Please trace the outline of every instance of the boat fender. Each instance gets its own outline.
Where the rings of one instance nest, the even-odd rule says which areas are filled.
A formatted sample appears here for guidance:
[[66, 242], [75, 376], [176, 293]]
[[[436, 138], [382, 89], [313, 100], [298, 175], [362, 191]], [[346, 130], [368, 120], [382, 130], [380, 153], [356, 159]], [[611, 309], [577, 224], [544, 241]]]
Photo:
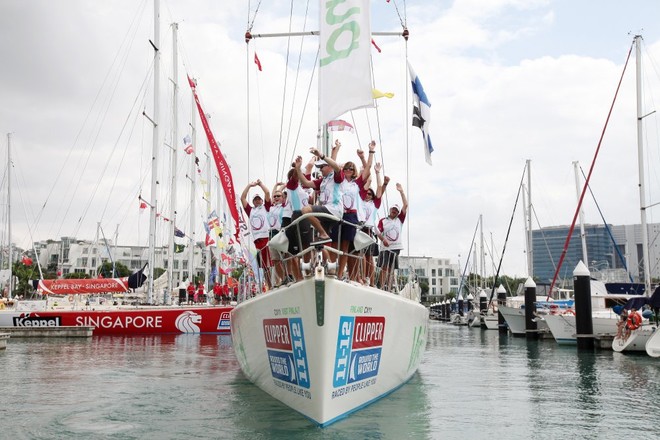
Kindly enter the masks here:
[[69, 302], [73, 302], [73, 295], [68, 295], [68, 298], [67, 298]]
[[627, 319], [626, 323], [627, 327], [631, 330], [635, 330], [639, 328], [641, 324], [641, 317], [638, 313], [634, 312], [636, 313], [631, 313]]
[[562, 314], [567, 315], [571, 315], [575, 316], [575, 311], [572, 309], [568, 309]]

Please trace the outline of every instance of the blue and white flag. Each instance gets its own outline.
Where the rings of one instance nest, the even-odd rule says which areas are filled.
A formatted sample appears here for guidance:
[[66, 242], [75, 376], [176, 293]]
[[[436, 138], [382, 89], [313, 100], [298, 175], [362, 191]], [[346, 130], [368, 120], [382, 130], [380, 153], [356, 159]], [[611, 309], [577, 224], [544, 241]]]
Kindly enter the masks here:
[[434, 151], [429, 133], [430, 119], [430, 107], [431, 105], [425, 93], [421, 82], [409, 62], [408, 64], [411, 81], [413, 94], [413, 112], [412, 125], [420, 128], [423, 134], [425, 155], [426, 161], [429, 165], [432, 165], [431, 154]]

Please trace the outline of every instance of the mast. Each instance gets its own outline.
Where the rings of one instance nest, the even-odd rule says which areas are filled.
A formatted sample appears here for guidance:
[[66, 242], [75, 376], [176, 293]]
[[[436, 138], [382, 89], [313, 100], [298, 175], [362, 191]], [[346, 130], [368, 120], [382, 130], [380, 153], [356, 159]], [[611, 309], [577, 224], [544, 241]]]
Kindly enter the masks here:
[[[207, 217], [211, 212], [211, 203], [210, 199], [211, 195], [211, 157], [209, 157], [208, 153], [205, 153], [207, 157], [207, 167], [206, 171], [207, 181], [206, 196], [205, 196], [207, 207]], [[205, 264], [205, 285], [206, 283], [207, 295], [211, 290], [210, 277], [211, 263], [211, 259], [212, 253], [211, 246], [205, 246], [206, 257]], [[210, 142], [208, 146], [208, 151], [210, 151]], [[207, 299], [211, 297], [208, 295]]]
[[7, 133], [8, 144], [7, 155], [8, 159], [7, 176], [7, 213], [8, 235], [8, 267], [9, 271], [8, 286], [8, 299], [12, 299], [13, 261], [13, 253], [11, 219], [11, 143], [11, 133]]
[[159, 18], [160, 12], [160, 0], [154, 0], [154, 40], [153, 44], [154, 50], [154, 104], [153, 127], [153, 136], [151, 178], [151, 197], [150, 216], [148, 262], [148, 287], [147, 302], [151, 304], [153, 299], [154, 277], [155, 251], [156, 218], [158, 204], [157, 195], [158, 150], [159, 144], [159, 115], [160, 65], [160, 54], [159, 50], [160, 38]]
[[528, 276], [533, 279], [533, 245], [532, 222], [532, 202], [531, 179], [531, 160], [526, 160], [527, 168], [527, 214], [527, 227], [528, 255], [527, 254], [528, 261]]
[[644, 175], [642, 119], [643, 119], [642, 110], [641, 70], [641, 35], [635, 35], [634, 39], [636, 52], [636, 86], [637, 114], [637, 132], [639, 183], [640, 209], [642, 236], [642, 247], [644, 276], [645, 292], [648, 297], [650, 294], [651, 281], [650, 272], [650, 264], [648, 244], [648, 235], [646, 213], [646, 198], [644, 184], [645, 179]]
[[[579, 212], [580, 232], [582, 249], [582, 258], [583, 262], [587, 267], [589, 266], [588, 261], [587, 247], [586, 240], [586, 236], [584, 228], [584, 213], [581, 205]], [[579, 201], [580, 196], [581, 192], [579, 174], [578, 170], [579, 166], [579, 161], [574, 161], [573, 163], [575, 175], [576, 193]]]
[[[171, 173], [170, 218], [168, 242], [168, 257], [167, 294], [172, 292], [174, 284], [174, 237], [176, 220], [177, 168], [177, 146], [179, 142], [178, 125], [178, 45], [177, 41], [178, 27], [178, 23], [172, 23], [173, 49], [173, 76], [172, 80], [173, 92], [173, 123], [172, 134], [171, 157]], [[163, 298], [164, 302], [168, 298]]]
[[483, 216], [481, 213], [479, 217], [480, 233], [480, 257], [479, 261], [480, 269], [481, 282], [479, 287], [484, 288], [485, 286], [485, 276], [486, 272], [485, 265], [484, 242], [483, 231]]
[[[189, 281], [194, 283], [194, 262], [195, 240], [194, 228], [195, 222], [195, 202], [194, 204], [195, 196], [195, 163], [194, 158], [191, 158], [190, 173], [189, 177], [190, 181], [190, 242], [188, 258], [188, 265]], [[191, 126], [191, 134], [192, 144], [195, 150], [197, 149], [196, 138], [196, 119], [194, 116], [197, 111], [194, 96], [192, 98], [192, 103], [193, 109], [191, 113], [192, 117]], [[196, 81], [193, 77], [192, 81], [196, 84]]]

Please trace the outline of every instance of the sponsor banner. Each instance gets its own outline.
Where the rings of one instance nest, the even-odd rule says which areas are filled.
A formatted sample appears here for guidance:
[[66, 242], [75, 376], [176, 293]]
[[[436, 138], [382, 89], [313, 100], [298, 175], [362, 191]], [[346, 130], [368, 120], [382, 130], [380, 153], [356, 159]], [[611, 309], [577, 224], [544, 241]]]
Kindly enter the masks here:
[[302, 318], [292, 318], [265, 319], [262, 323], [267, 350], [268, 359], [273, 378], [308, 389], [310, 388], [310, 382]]
[[305, 342], [303, 328], [301, 318], [290, 318], [290, 322], [293, 347], [293, 353], [298, 381], [299, 385], [305, 388], [310, 388], [310, 382], [309, 378]]
[[383, 346], [383, 336], [385, 324], [385, 317], [380, 317], [364, 316], [355, 318], [355, 330], [353, 336], [352, 350], [371, 347]]
[[360, 381], [377, 375], [380, 362], [381, 353], [382, 347], [372, 349], [356, 351], [352, 353], [350, 373], [349, 374], [348, 383]]
[[120, 293], [129, 292], [128, 277], [121, 278], [109, 278], [87, 279], [69, 279], [39, 280], [36, 287], [38, 291], [47, 294], [65, 295], [72, 294]]
[[277, 379], [297, 385], [297, 381], [294, 366], [293, 357], [292, 353], [273, 350], [268, 350], [268, 358], [271, 369], [272, 376]]
[[340, 318], [333, 377], [333, 386], [336, 388], [377, 376], [382, 352], [383, 339], [385, 327], [385, 318], [380, 316], [342, 316]]
[[35, 314], [28, 313], [13, 317], [13, 325], [16, 327], [54, 327], [61, 326], [61, 319], [59, 316], [41, 317]]
[[230, 307], [208, 307], [187, 309], [177, 308], [167, 309], [109, 310], [105, 311], [93, 310], [66, 310], [42, 311], [16, 314], [4, 321], [0, 315], [0, 324], [19, 327], [78, 326], [94, 327], [94, 335], [172, 334], [183, 333], [209, 333], [213, 334], [230, 332]]
[[220, 318], [217, 328], [218, 331], [225, 331], [229, 332], [230, 330], [230, 312], [226, 311], [228, 312], [222, 312]]
[[292, 351], [288, 318], [281, 318], [277, 319], [265, 319], [263, 322], [264, 335], [267, 347], [274, 349]]

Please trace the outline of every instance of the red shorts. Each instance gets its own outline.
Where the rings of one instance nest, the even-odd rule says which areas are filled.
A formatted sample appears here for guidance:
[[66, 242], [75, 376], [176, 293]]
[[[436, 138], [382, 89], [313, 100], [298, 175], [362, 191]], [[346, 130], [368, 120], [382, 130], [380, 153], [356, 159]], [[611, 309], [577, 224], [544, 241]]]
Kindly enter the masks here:
[[254, 244], [258, 252], [258, 261], [261, 268], [267, 268], [272, 266], [269, 249], [267, 245], [269, 240], [268, 238], [259, 238], [254, 241]]

